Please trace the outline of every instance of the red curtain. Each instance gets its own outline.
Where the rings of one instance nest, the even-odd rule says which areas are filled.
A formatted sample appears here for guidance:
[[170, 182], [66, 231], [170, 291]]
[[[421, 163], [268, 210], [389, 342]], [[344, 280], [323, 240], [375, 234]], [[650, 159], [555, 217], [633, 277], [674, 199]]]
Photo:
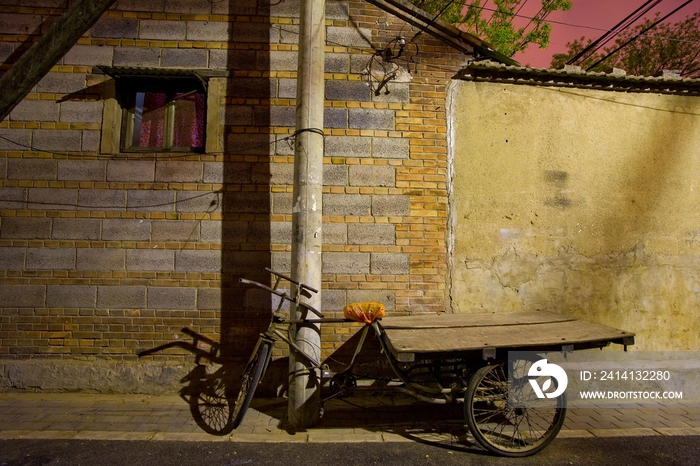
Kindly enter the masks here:
[[[136, 119], [134, 127], [134, 141], [137, 147], [163, 147], [165, 108], [167, 101], [167, 94], [159, 92], [148, 92], [144, 93], [137, 93], [136, 112]], [[138, 119], [139, 111], [141, 112], [140, 126]]]
[[204, 117], [205, 103], [204, 94], [198, 93], [178, 93], [175, 97], [175, 113], [173, 137], [173, 147], [179, 147], [202, 148], [204, 143]]
[[[173, 136], [172, 147], [199, 149], [204, 148], [205, 120], [205, 97], [204, 93], [189, 92], [185, 93], [181, 92], [175, 94], [173, 102], [174, 107]], [[136, 97], [134, 123], [133, 146], [143, 148], [164, 148], [165, 110], [169, 101], [167, 92], [137, 92]]]

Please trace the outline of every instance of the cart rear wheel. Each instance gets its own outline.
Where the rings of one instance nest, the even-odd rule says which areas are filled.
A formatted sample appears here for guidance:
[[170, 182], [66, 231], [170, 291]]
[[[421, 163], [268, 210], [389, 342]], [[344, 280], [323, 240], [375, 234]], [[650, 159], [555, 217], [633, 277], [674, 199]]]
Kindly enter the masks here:
[[[508, 373], [508, 362], [485, 366], [476, 371], [469, 382], [465, 396], [464, 409], [468, 426], [478, 443], [488, 450], [499, 455], [509, 457], [525, 457], [536, 453], [544, 448], [554, 439], [564, 423], [566, 410], [565, 394], [553, 399], [537, 400], [529, 386], [527, 374], [532, 362], [522, 360], [515, 363], [513, 380], [509, 382]], [[509, 391], [512, 396], [509, 405]]]

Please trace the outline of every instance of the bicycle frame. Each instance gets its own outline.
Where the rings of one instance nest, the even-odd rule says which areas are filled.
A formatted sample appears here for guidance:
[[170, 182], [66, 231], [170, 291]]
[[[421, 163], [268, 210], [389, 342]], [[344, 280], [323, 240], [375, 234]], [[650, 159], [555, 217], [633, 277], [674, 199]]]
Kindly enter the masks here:
[[[304, 323], [317, 324], [351, 322], [349, 319], [325, 318], [322, 313], [311, 306], [300, 301], [301, 296], [304, 291], [316, 293], [316, 289], [296, 281], [285, 275], [267, 268], [264, 270], [276, 276], [273, 287], [242, 278], [238, 279], [241, 283], [251, 285], [269, 292], [281, 298], [276, 310], [272, 311], [272, 318], [267, 330], [261, 334], [249, 363], [251, 363], [260, 345], [265, 342], [273, 345], [276, 340], [281, 340], [287, 343], [290, 349], [307, 360], [310, 365], [309, 370], [319, 370], [321, 382], [328, 379], [342, 380], [337, 392], [324, 399], [321, 403], [336, 397], [346, 394], [348, 390], [347, 382], [351, 379], [351, 372], [363, 347], [370, 327], [372, 328], [379, 341], [382, 351], [386, 356], [392, 370], [404, 386], [387, 387], [387, 388], [401, 391], [423, 401], [438, 404], [443, 404], [463, 401], [463, 397], [454, 397], [455, 392], [463, 393], [464, 389], [460, 386], [456, 391], [454, 387], [430, 387], [411, 381], [408, 372], [404, 371], [393, 357], [383, 337], [383, 331], [377, 322], [365, 325], [352, 358], [346, 369], [336, 374], [331, 374], [328, 365], [316, 360], [295, 343], [288, 335], [288, 329], [285, 333], [276, 327], [286, 325]], [[286, 300], [301, 309], [315, 314], [317, 318], [308, 318], [294, 319], [288, 318], [281, 312]], [[298, 286], [291, 296], [285, 291], [278, 289], [282, 279]], [[263, 373], [267, 368], [270, 356], [268, 356]], [[414, 368], [421, 365], [413, 365]]]

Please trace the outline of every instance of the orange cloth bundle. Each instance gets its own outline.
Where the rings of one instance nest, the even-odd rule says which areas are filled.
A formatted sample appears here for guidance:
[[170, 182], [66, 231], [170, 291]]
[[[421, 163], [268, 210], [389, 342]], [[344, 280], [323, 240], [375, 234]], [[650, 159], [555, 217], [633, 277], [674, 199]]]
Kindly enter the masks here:
[[345, 318], [358, 322], [369, 324], [373, 323], [377, 319], [385, 316], [385, 308], [382, 303], [374, 302], [360, 302], [358, 303], [351, 303], [344, 307], [343, 312]]

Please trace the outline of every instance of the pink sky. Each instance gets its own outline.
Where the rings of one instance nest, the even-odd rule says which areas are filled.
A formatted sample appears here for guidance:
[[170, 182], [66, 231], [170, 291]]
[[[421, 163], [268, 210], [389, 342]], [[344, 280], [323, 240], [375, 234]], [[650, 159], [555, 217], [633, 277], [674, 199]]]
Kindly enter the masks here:
[[[541, 51], [537, 45], [532, 45], [524, 52], [516, 54], [513, 58], [523, 65], [530, 65], [537, 68], [547, 68], [550, 64], [553, 53], [561, 53], [566, 51], [566, 43], [583, 36], [594, 40], [606, 32], [599, 29], [610, 29], [644, 3], [646, 0], [573, 0], [573, 8], [567, 12], [554, 12], [547, 19], [559, 23], [552, 23], [552, 30], [549, 47]], [[700, 10], [700, 0], [694, 0], [666, 21], [674, 23]], [[682, 4], [687, 0], [662, 0], [660, 4], [652, 9], [649, 16], [658, 11], [662, 17]], [[536, 13], [541, 5], [541, 0], [527, 0], [519, 14], [525, 16], [530, 16]], [[528, 19], [520, 19], [526, 23]]]

